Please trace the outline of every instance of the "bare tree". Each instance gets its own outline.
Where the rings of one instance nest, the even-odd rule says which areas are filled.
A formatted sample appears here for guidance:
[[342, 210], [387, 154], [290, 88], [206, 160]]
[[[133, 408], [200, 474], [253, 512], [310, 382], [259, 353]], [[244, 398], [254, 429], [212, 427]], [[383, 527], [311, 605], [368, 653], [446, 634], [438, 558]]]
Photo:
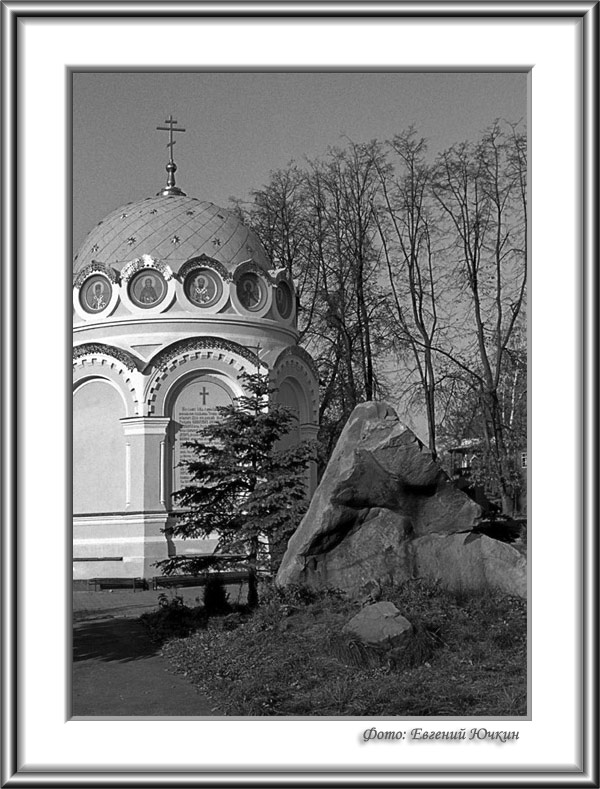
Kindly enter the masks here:
[[440, 329], [439, 304], [443, 290], [439, 253], [434, 248], [435, 227], [431, 188], [431, 168], [426, 161], [426, 141], [417, 137], [414, 128], [394, 136], [388, 145], [394, 157], [391, 165], [387, 160], [378, 162], [382, 198], [378, 214], [378, 224], [391, 295], [389, 306], [401, 358], [409, 348], [422, 396], [427, 417], [429, 448], [436, 454], [436, 370], [435, 349]]
[[496, 122], [477, 145], [465, 143], [454, 146], [439, 156], [434, 172], [433, 191], [448, 223], [448, 233], [453, 239], [451, 266], [456, 278], [455, 298], [458, 318], [453, 348], [445, 353], [470, 380], [470, 385], [477, 393], [483, 417], [482, 422], [483, 438], [492, 463], [504, 509], [511, 509], [513, 500], [511, 463], [500, 399], [500, 391], [510, 358], [509, 351], [517, 323], [525, 304], [527, 273], [526, 176], [525, 142], [514, 126], [507, 129]]
[[[386, 144], [347, 142], [344, 148], [330, 149], [325, 156], [272, 173], [269, 183], [253, 194], [254, 204], [238, 208], [259, 234], [276, 266], [285, 267], [294, 277], [300, 297], [299, 327], [301, 341], [318, 364], [321, 389], [321, 463], [325, 463], [349, 414], [359, 402], [386, 396], [389, 386], [411, 385], [427, 415], [429, 446], [436, 453], [438, 433], [445, 423], [478, 433], [484, 440], [496, 485], [507, 509], [517, 482], [511, 466], [515, 445], [523, 440], [521, 428], [525, 398], [526, 358], [521, 342], [526, 293], [527, 227], [526, 141], [518, 126], [497, 122], [475, 143], [459, 143], [439, 155], [433, 166], [428, 162], [426, 143], [412, 129], [398, 134]], [[388, 374], [393, 351], [403, 376]]]
[[376, 143], [360, 144], [349, 141], [345, 148], [330, 149], [323, 158], [306, 162], [303, 170], [292, 163], [287, 169], [273, 172], [268, 184], [253, 193], [254, 203], [250, 206], [236, 205], [244, 219], [258, 232], [275, 264], [286, 268], [295, 279], [301, 307], [299, 314], [300, 341], [310, 351], [318, 366], [321, 383], [321, 434], [323, 441], [323, 462], [327, 459], [348, 416], [357, 404], [381, 395], [381, 383], [375, 359], [385, 341], [382, 320], [386, 301], [380, 283], [380, 252], [374, 206], [380, 185], [376, 165], [379, 147]]

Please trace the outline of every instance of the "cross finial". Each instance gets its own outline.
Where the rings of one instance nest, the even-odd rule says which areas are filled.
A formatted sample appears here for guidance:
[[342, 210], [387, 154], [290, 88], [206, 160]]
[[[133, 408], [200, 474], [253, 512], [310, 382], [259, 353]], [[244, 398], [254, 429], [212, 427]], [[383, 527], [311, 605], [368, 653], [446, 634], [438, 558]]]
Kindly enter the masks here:
[[167, 184], [158, 194], [163, 196], [176, 195], [185, 195], [185, 193], [175, 185], [175, 174], [177, 167], [173, 158], [173, 148], [176, 142], [173, 138], [173, 132], [185, 132], [186, 130], [182, 128], [174, 128], [178, 121], [173, 118], [171, 113], [164, 123], [169, 125], [156, 127], [157, 130], [169, 132], [169, 141], [166, 146], [169, 150], [169, 160], [166, 166], [167, 174]]

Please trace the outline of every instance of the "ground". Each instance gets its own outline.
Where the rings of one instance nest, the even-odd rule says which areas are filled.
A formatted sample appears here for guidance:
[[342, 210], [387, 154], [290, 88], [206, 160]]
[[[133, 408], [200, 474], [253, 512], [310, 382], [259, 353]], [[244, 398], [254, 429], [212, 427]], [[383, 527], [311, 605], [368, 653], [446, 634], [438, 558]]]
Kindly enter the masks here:
[[[72, 716], [142, 717], [151, 716], [213, 716], [221, 714], [206, 697], [194, 689], [185, 677], [171, 672], [168, 663], [160, 654], [160, 647], [154, 644], [137, 618], [142, 612], [156, 610], [159, 592], [106, 591], [102, 592], [73, 592], [73, 639]], [[180, 591], [187, 603], [193, 606], [202, 593], [202, 589], [190, 588]]]
[[[170, 607], [158, 609], [159, 592], [74, 593], [74, 659], [73, 682], [74, 715], [81, 716], [355, 716], [461, 717], [502, 716], [519, 717], [527, 714], [527, 604], [517, 597], [463, 590], [452, 592], [420, 579], [386, 589], [384, 596], [409, 618], [415, 629], [406, 651], [374, 654], [342, 636], [343, 626], [356, 612], [358, 604], [336, 593], [311, 593], [301, 588], [280, 591], [267, 585], [261, 590], [261, 605], [249, 616], [247, 610], [202, 620], [202, 628], [188, 637], [180, 637], [181, 614], [188, 615], [201, 601], [202, 589], [182, 589], [181, 596], [190, 608]], [[152, 626], [148, 631], [137, 617], [146, 612], [153, 612], [145, 623]], [[161, 649], [147, 633], [162, 641], [171, 634]]]

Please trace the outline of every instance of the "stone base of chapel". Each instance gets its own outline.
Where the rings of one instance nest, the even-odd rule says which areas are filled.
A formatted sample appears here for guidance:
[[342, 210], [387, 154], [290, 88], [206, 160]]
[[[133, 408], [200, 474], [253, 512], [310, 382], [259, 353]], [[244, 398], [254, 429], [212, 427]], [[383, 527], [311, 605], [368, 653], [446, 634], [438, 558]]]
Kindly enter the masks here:
[[154, 563], [174, 555], [197, 554], [210, 554], [214, 552], [217, 539], [175, 540], [167, 539], [164, 532], [170, 517], [165, 513], [150, 514], [138, 513], [132, 514], [98, 515], [81, 515], [73, 518], [73, 581], [97, 578], [151, 578], [162, 574]]

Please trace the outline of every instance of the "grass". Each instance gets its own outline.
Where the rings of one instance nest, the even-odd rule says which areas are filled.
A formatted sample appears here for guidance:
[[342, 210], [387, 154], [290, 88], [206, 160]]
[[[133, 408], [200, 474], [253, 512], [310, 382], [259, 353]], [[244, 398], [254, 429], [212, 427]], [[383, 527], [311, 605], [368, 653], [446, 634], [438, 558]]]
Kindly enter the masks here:
[[203, 629], [187, 637], [168, 640], [162, 650], [176, 670], [184, 674], [226, 714], [241, 716], [522, 716], [526, 714], [527, 678], [526, 602], [492, 593], [452, 593], [429, 583], [414, 581], [384, 591], [382, 598], [393, 602], [415, 627], [414, 638], [405, 650], [379, 651], [342, 637], [341, 629], [359, 607], [335, 592], [316, 595], [298, 588], [283, 594], [268, 588], [254, 614], [236, 619], [209, 618]]

